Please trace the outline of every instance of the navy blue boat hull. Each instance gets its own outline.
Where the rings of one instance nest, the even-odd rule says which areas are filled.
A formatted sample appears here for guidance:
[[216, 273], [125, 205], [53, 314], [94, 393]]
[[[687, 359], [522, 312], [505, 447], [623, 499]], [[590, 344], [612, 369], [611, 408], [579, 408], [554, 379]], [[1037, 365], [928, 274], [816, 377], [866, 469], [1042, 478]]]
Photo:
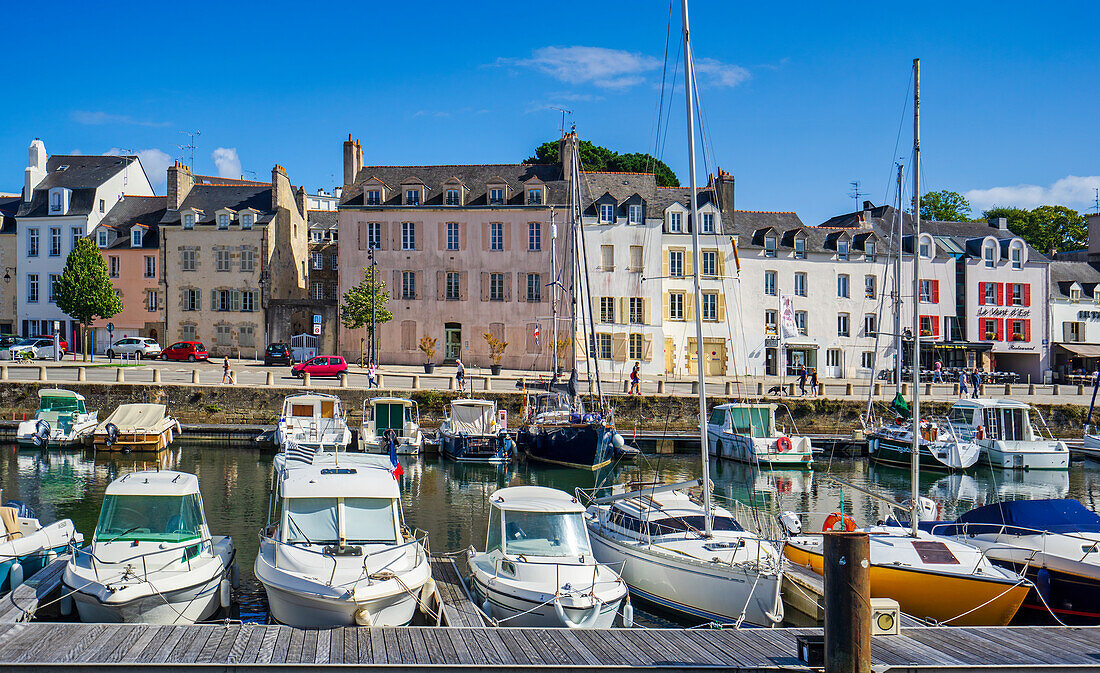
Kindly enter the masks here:
[[613, 439], [615, 432], [613, 428], [602, 423], [581, 423], [579, 424], [547, 425], [532, 425], [521, 428], [517, 435], [517, 444], [526, 455], [535, 460], [570, 467], [592, 470], [597, 470], [610, 464], [614, 451]]
[[440, 452], [446, 457], [456, 461], [467, 462], [496, 463], [503, 463], [510, 462], [512, 458], [512, 453], [509, 442], [504, 441], [501, 436], [484, 436], [450, 435], [439, 433]]

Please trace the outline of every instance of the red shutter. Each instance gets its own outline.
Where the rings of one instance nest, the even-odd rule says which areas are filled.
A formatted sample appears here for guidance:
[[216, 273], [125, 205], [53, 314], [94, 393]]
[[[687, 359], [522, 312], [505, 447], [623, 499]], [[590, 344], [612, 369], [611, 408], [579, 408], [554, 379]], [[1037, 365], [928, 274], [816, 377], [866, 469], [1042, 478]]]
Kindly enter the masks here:
[[986, 283], [980, 282], [978, 284], [979, 294], [978, 301], [979, 305], [985, 305], [986, 301], [985, 299], [986, 295]]
[[996, 283], [996, 305], [1001, 306], [1005, 305], [1004, 302], [1004, 297], [1005, 283]]
[[932, 300], [933, 303], [939, 303], [939, 293], [938, 280], [931, 280]]
[[996, 319], [997, 333], [997, 341], [1006, 341], [1007, 339], [1005, 331], [1008, 326], [1006, 319], [1000, 318]]
[[1030, 306], [1030, 284], [1023, 284], [1023, 306]]
[[1023, 333], [1025, 342], [1030, 342], [1031, 338], [1030, 324], [1030, 320], [1024, 320], [1023, 323], [1024, 332]]
[[[930, 316], [930, 321], [932, 329], [932, 334], [933, 338], [938, 338], [940, 335], [939, 323], [938, 316]], [[933, 281], [934, 284], [937, 281]], [[935, 284], [933, 287], [935, 288]]]

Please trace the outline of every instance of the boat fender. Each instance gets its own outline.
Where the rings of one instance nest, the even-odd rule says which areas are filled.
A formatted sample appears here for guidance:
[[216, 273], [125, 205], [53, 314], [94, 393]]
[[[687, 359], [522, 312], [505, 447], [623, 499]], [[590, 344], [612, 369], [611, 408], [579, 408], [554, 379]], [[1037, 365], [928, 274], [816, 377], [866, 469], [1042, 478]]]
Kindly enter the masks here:
[[791, 440], [787, 437], [779, 437], [777, 441], [777, 450], [781, 453], [788, 452], [792, 450], [793, 446]]
[[612, 443], [616, 450], [620, 450], [624, 447], [625, 441], [621, 434], [615, 432], [612, 436]]
[[119, 434], [119, 428], [115, 423], [110, 422], [105, 425], [105, 443], [107, 446], [111, 446], [117, 441]]
[[624, 601], [622, 612], [622, 623], [624, 628], [633, 628], [633, 609], [628, 595]]
[[62, 598], [60, 602], [60, 612], [62, 616], [68, 616], [72, 614], [74, 605], [74, 602], [70, 594]]
[[488, 595], [481, 605], [481, 611], [487, 616], [491, 617], [491, 611], [490, 613], [491, 605]]
[[560, 601], [560, 596], [555, 596], [553, 603], [557, 617], [562, 624], [570, 629], [579, 629], [592, 628], [595, 624], [599, 616], [602, 606], [602, 601], [596, 599], [594, 604], [586, 616], [582, 618], [579, 622], [575, 622], [566, 615], [563, 607]]
[[45, 559], [45, 566], [43, 567], [50, 565], [57, 557], [57, 553], [52, 548], [46, 552]]
[[854, 520], [849, 516], [840, 512], [832, 512], [825, 520], [822, 530], [826, 532], [837, 530], [837, 524], [842, 522], [844, 531], [850, 532], [856, 530], [857, 526]]
[[238, 563], [233, 563], [230, 570], [230, 581], [231, 585], [234, 589], [239, 588], [240, 584], [240, 571]]
[[223, 579], [220, 583], [220, 606], [227, 609], [231, 606], [231, 585], [229, 580]]
[[369, 627], [373, 625], [369, 610], [366, 606], [362, 606], [355, 610], [354, 617], [355, 623], [359, 626]]
[[434, 579], [429, 578], [426, 583], [422, 586], [419, 597], [419, 608], [423, 614], [430, 614], [432, 605], [434, 604], [434, 599], [437, 589]]
[[24, 579], [24, 575], [23, 566], [17, 561], [9, 568], [9, 588], [13, 590], [22, 584]]
[[1050, 601], [1051, 579], [1049, 570], [1044, 567], [1037, 571], [1034, 585], [1037, 592], [1049, 606]]

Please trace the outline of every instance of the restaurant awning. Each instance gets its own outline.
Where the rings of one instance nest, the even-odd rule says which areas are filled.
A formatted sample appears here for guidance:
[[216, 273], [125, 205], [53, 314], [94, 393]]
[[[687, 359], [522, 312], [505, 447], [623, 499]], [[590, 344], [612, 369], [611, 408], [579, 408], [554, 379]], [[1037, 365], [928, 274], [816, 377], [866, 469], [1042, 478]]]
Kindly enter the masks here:
[[1055, 345], [1070, 353], [1079, 357], [1092, 358], [1100, 357], [1100, 345], [1094, 344], [1070, 343], [1059, 343]]

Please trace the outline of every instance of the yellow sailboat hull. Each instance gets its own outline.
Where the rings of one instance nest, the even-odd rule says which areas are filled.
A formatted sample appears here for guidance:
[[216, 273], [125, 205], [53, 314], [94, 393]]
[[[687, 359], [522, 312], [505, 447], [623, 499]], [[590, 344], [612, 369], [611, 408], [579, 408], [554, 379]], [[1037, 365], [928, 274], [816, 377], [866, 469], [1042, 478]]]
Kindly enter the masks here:
[[[870, 570], [870, 591], [872, 597], [890, 598], [897, 601], [902, 611], [915, 617], [934, 620], [956, 626], [1003, 626], [1009, 623], [1023, 602], [1029, 590], [1027, 585], [967, 575], [963, 576], [923, 571], [902, 566], [885, 566], [872, 564]], [[787, 543], [783, 553], [791, 562], [811, 569], [819, 575], [824, 575], [822, 555]]]

